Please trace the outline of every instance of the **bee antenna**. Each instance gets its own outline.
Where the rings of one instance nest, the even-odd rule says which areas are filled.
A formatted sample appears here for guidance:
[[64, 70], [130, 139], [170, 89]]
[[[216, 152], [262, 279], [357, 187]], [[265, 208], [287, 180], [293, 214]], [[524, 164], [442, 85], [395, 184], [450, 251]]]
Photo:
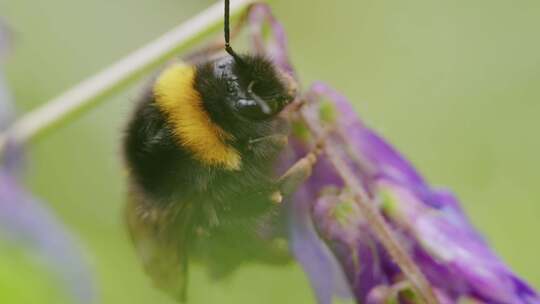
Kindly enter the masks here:
[[243, 63], [243, 61], [240, 56], [236, 53], [230, 45], [230, 0], [225, 0], [224, 3], [225, 7], [224, 20], [224, 31], [225, 45], [225, 49], [227, 53], [231, 55], [237, 63]]

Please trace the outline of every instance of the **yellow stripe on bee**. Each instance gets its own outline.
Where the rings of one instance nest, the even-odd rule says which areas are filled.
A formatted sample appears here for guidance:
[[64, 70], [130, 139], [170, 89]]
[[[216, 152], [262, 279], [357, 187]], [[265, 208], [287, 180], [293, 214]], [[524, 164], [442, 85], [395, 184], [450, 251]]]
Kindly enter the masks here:
[[176, 64], [164, 70], [158, 78], [153, 89], [155, 101], [162, 111], [168, 116], [168, 120], [173, 126], [173, 132], [181, 145], [191, 151], [196, 159], [207, 165], [218, 166], [231, 170], [236, 170], [240, 168], [241, 159], [237, 150], [224, 142], [228, 140], [233, 139], [231, 135], [212, 122], [207, 112], [203, 107], [201, 96], [193, 86], [195, 71], [194, 67], [181, 64]]

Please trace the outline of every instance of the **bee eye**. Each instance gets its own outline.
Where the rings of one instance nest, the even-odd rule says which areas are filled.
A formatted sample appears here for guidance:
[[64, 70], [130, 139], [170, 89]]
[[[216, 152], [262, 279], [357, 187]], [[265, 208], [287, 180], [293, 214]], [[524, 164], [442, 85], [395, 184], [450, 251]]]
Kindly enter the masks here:
[[237, 111], [241, 116], [251, 120], [264, 120], [272, 115], [271, 111], [269, 111], [261, 106], [261, 104], [256, 101], [252, 99], [239, 99], [236, 103], [235, 107]]

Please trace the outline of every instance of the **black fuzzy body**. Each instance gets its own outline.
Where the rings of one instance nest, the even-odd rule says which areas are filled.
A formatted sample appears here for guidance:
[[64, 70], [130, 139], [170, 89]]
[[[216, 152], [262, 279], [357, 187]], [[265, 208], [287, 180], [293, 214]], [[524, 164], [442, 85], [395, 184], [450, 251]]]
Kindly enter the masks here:
[[[227, 83], [216, 71], [216, 62], [209, 62], [197, 66], [193, 87], [201, 96], [204, 108], [214, 123], [234, 137], [228, 144], [236, 149], [242, 158], [239, 171], [203, 164], [181, 145], [168, 120], [157, 104], [151, 87], [144, 93], [139, 101], [132, 120], [128, 124], [124, 145], [124, 155], [129, 170], [130, 192], [127, 213], [127, 220], [131, 236], [142, 258], [146, 270], [153, 278], [156, 285], [179, 298], [184, 296], [188, 257], [199, 260], [208, 265], [213, 273], [220, 275], [228, 273], [241, 262], [250, 260], [283, 261], [283, 256], [275, 253], [267, 241], [260, 238], [260, 230], [277, 216], [276, 204], [271, 201], [271, 196], [277, 189], [274, 165], [283, 144], [274, 140], [252, 140], [287, 134], [287, 123], [277, 115], [263, 120], [254, 121], [241, 117], [228, 105], [227, 100], [236, 97], [228, 92]], [[244, 87], [248, 78], [259, 77], [257, 90], [260, 95], [285, 96], [285, 90], [269, 62], [261, 58], [245, 57], [249, 62], [250, 71], [235, 68], [238, 84]]]
[[[160, 112], [153, 99], [151, 93], [147, 93], [145, 99], [141, 100], [133, 120], [129, 125], [125, 143], [125, 154], [130, 170], [132, 182], [155, 202], [156, 206], [164, 207], [186, 201], [191, 202], [209, 201], [217, 210], [227, 213], [232, 212], [239, 215], [264, 212], [269, 205], [261, 199], [256, 199], [248, 203], [243, 202], [260, 194], [267, 200], [272, 191], [277, 190], [274, 185], [275, 176], [273, 165], [281, 147], [271, 142], [263, 142], [253, 145], [247, 142], [234, 144], [242, 157], [242, 165], [240, 170], [228, 170], [223, 168], [206, 166], [194, 158], [188, 150], [180, 146], [173, 134], [172, 128], [167, 122], [164, 114]], [[258, 128], [270, 130], [270, 126], [266, 125]], [[239, 204], [239, 208], [234, 207]]]

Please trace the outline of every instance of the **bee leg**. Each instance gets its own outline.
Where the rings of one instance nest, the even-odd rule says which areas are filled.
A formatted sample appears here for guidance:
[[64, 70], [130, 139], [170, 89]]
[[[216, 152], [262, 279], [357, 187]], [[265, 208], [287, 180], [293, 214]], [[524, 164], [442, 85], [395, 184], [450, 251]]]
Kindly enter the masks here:
[[305, 182], [311, 175], [313, 166], [316, 164], [318, 156], [322, 150], [320, 145], [316, 145], [315, 149], [299, 160], [290, 167], [278, 180], [278, 184], [279, 192], [272, 195], [272, 198], [279, 198], [280, 200], [284, 196], [286, 197], [292, 194], [295, 190], [299, 188], [301, 184]]

